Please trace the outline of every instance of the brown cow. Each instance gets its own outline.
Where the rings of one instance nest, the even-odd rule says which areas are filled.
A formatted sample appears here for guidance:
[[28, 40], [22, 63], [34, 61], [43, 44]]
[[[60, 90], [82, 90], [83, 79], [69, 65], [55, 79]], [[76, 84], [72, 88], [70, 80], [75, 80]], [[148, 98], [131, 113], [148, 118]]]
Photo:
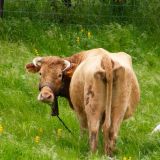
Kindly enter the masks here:
[[70, 93], [71, 101], [73, 105], [78, 117], [82, 128], [87, 128], [89, 131], [90, 146], [92, 151], [96, 151], [98, 139], [98, 134], [101, 123], [104, 136], [105, 148], [105, 152], [110, 155], [114, 149], [115, 143], [121, 123], [125, 119], [131, 116], [140, 99], [140, 94], [138, 82], [132, 68], [132, 63], [131, 58], [127, 53], [121, 52], [115, 54], [107, 52], [103, 49], [97, 49], [88, 51], [88, 55], [82, 63], [78, 66], [73, 75], [70, 86]]
[[105, 147], [105, 152], [110, 155], [114, 149], [115, 143], [121, 123], [125, 119], [132, 115], [138, 103], [140, 98], [140, 94], [138, 82], [136, 77], [132, 68], [132, 64], [131, 57], [127, 54], [123, 52], [112, 54], [107, 51], [103, 49], [99, 48], [86, 51], [79, 53], [67, 58], [51, 57], [38, 58], [34, 59], [33, 63], [27, 65], [26, 67], [28, 71], [35, 72], [39, 71], [41, 75], [40, 88], [41, 91], [38, 97], [38, 99], [42, 101], [53, 102], [54, 100], [54, 96], [58, 95], [66, 97], [69, 101], [71, 105], [74, 109], [77, 115], [80, 122], [81, 129], [85, 128], [89, 130], [90, 147], [93, 152], [96, 151], [98, 139], [98, 133], [102, 123], [102, 128], [104, 136]]

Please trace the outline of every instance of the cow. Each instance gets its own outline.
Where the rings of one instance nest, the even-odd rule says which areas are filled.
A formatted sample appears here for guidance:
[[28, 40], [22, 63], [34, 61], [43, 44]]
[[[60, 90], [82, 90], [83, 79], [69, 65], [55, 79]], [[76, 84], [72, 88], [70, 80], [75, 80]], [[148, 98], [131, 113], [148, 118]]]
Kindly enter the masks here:
[[111, 53], [101, 48], [97, 48], [75, 54], [70, 57], [62, 58], [53, 56], [49, 57], [38, 57], [33, 60], [33, 63], [27, 64], [26, 67], [29, 72], [39, 72], [41, 76], [40, 83], [40, 92], [38, 96], [38, 100], [45, 102], [53, 103], [57, 96], [62, 96], [67, 98], [70, 104], [71, 108], [73, 108], [76, 113], [80, 123], [81, 132], [87, 129], [89, 133], [90, 150], [93, 152], [97, 151], [98, 135], [101, 127], [104, 137], [104, 150], [106, 154], [111, 155], [115, 148], [115, 144], [122, 121], [132, 116], [140, 99], [140, 91], [138, 82], [135, 74], [132, 67], [132, 61], [131, 57], [126, 53], [122, 52], [116, 53]]

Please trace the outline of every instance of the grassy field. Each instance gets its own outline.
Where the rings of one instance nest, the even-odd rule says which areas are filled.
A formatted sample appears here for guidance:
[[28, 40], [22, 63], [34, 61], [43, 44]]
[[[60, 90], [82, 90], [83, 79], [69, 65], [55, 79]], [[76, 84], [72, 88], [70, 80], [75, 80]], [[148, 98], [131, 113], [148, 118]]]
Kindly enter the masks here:
[[30, 159], [48, 160], [52, 159], [59, 160], [91, 159], [95, 160], [104, 159], [108, 159], [103, 153], [103, 146], [102, 135], [100, 135], [99, 146], [98, 152], [93, 155], [89, 152], [89, 147], [86, 135], [83, 139], [79, 139], [79, 125], [74, 112], [70, 109], [66, 99], [59, 99], [60, 116], [66, 123], [73, 132], [75, 136], [70, 135], [56, 118], [50, 116], [50, 107], [37, 101], [39, 75], [28, 74], [25, 70], [25, 64], [31, 61], [34, 57], [39, 56], [51, 55], [68, 56], [80, 51], [98, 47], [102, 47], [112, 52], [120, 51], [124, 51], [132, 55], [133, 59], [134, 68], [139, 80], [141, 91], [141, 101], [133, 118], [123, 122], [117, 142], [117, 151], [114, 155], [115, 159], [120, 160], [159, 160], [160, 144], [159, 134], [151, 135], [151, 131], [160, 121], [160, 62], [160, 48], [152, 35], [139, 30], [131, 25], [123, 26], [116, 24], [112, 24], [101, 27], [90, 27], [60, 26], [52, 24], [43, 23], [35, 23], [26, 18], [19, 20], [13, 19], [0, 21], [0, 109], [0, 159], [5, 160], [32, 160]]

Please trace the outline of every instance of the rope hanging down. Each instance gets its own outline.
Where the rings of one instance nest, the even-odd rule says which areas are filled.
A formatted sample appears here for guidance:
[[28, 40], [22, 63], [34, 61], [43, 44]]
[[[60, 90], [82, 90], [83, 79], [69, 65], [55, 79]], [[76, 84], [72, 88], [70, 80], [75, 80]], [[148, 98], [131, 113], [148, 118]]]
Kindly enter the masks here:
[[51, 107], [51, 115], [53, 116], [57, 116], [57, 117], [59, 120], [63, 125], [66, 129], [67, 130], [69, 130], [67, 131], [73, 135], [73, 133], [71, 131], [64, 122], [59, 116], [58, 102], [58, 96], [55, 96], [55, 99]]
[[61, 118], [57, 115], [58, 118], [63, 125], [68, 131], [70, 133], [73, 135], [73, 134], [70, 129], [69, 129]]

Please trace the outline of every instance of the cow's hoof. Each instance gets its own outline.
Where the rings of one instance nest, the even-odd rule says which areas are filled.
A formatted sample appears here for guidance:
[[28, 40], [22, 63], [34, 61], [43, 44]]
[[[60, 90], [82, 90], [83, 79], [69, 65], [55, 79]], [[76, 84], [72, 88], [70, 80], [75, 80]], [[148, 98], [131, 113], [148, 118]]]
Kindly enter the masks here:
[[105, 148], [105, 154], [106, 154], [110, 157], [114, 156], [113, 155], [113, 149], [109, 146], [107, 145]]

